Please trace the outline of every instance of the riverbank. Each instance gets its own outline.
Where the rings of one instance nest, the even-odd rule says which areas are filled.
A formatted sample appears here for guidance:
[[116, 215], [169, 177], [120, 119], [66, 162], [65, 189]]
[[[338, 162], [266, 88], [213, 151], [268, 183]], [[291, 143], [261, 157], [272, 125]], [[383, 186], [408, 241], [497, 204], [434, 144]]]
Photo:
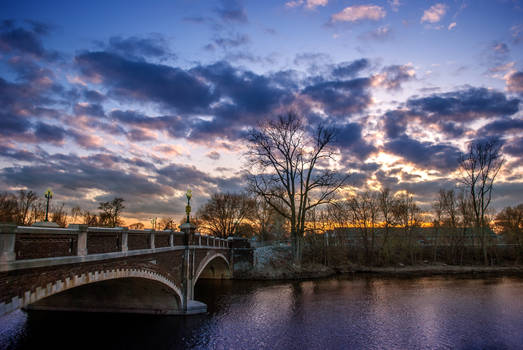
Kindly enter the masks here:
[[334, 268], [318, 264], [308, 264], [300, 267], [292, 265], [285, 266], [278, 268], [255, 269], [247, 271], [236, 277], [237, 279], [254, 280], [283, 280], [306, 279], [324, 278], [342, 274], [371, 274], [387, 276], [413, 276], [456, 275], [484, 274], [515, 275], [523, 276], [523, 266], [463, 266], [441, 265], [423, 265], [388, 267], [376, 267], [353, 265]]
[[305, 264], [298, 266], [292, 264], [292, 256], [288, 248], [268, 247], [256, 249], [254, 265], [252, 269], [235, 276], [236, 279], [253, 280], [285, 280], [308, 279], [323, 278], [343, 274], [372, 274], [388, 276], [415, 276], [484, 274], [515, 275], [523, 276], [523, 265], [499, 266], [491, 266], [475, 265], [471, 266], [451, 265], [440, 263], [427, 263], [419, 265], [402, 265], [382, 267], [368, 266], [353, 264], [345, 264], [337, 266], [326, 266], [322, 264]]

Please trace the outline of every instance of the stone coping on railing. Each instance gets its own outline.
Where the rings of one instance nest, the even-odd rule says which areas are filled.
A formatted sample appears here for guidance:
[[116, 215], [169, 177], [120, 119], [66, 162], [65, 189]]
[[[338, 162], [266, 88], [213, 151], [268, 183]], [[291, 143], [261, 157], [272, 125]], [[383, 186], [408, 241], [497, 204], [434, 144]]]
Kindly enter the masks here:
[[[159, 248], [134, 250], [123, 252], [115, 252], [95, 254], [91, 254], [83, 256], [69, 256], [18, 260], [4, 262], [0, 262], [0, 272], [33, 268], [53, 266], [89, 262], [120, 258], [135, 256], [140, 255], [162, 253], [172, 251], [183, 250], [186, 246], [175, 246], [171, 247], [163, 247]], [[224, 249], [228, 247], [200, 246], [191, 244], [190, 249], [213, 249], [217, 250]]]
[[[17, 244], [17, 237], [20, 233], [26, 237], [34, 236], [36, 238], [40, 235], [45, 240], [47, 235], [77, 235], [76, 246], [76, 256], [82, 257], [95, 255], [100, 252], [88, 253], [88, 242], [91, 234], [102, 233], [115, 233], [118, 240], [118, 249], [115, 251], [108, 250], [107, 253], [125, 253], [139, 251], [154, 251], [184, 247], [184, 245], [176, 244], [174, 236], [184, 236], [183, 232], [168, 230], [130, 230], [126, 227], [117, 227], [113, 228], [99, 227], [87, 227], [87, 225], [73, 224], [66, 228], [57, 228], [37, 227], [19, 226], [12, 224], [0, 224], [0, 265], [6, 263], [11, 263], [24, 260], [37, 260], [41, 257], [36, 257], [29, 259], [21, 259], [17, 260], [17, 252], [15, 251]], [[229, 241], [222, 238], [211, 236], [206, 236], [197, 233], [192, 234], [193, 238], [190, 248], [194, 247], [229, 248]], [[129, 249], [128, 243], [128, 239], [129, 234], [142, 234], [148, 237], [149, 242], [148, 247]], [[169, 245], [159, 248], [155, 248], [155, 236], [170, 235]], [[53, 258], [62, 259], [66, 257], [58, 255]], [[38, 244], [38, 241], [34, 241], [28, 244]], [[202, 239], [202, 237], [207, 237], [208, 240]]]

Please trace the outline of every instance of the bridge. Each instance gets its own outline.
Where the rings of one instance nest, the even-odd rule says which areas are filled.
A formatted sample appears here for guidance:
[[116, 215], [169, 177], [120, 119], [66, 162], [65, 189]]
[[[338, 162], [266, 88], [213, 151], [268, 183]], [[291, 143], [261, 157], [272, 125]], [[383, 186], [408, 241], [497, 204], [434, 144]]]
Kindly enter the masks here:
[[26, 227], [0, 223], [0, 316], [21, 308], [29, 309], [145, 313], [160, 314], [192, 314], [206, 312], [206, 304], [194, 300], [194, 287], [200, 278], [223, 279], [232, 278], [238, 262], [252, 264], [252, 251], [245, 248], [249, 243], [239, 240], [229, 240], [192, 233], [188, 227], [185, 232], [145, 230], [131, 230], [123, 227], [117, 228], [88, 227], [84, 225], [70, 225], [66, 228]]

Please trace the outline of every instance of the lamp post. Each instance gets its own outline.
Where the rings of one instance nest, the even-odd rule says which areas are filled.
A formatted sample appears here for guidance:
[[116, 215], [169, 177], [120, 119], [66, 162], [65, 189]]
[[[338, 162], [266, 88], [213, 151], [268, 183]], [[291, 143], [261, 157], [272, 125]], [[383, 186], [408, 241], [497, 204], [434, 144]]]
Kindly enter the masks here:
[[46, 189], [48, 190], [44, 193], [44, 197], [45, 197], [47, 201], [46, 205], [45, 222], [48, 222], [48, 218], [49, 204], [50, 200], [53, 196], [53, 192], [49, 189]]
[[186, 223], [190, 223], [190, 213], [191, 211], [190, 200], [192, 196], [192, 191], [189, 189], [188, 189], [186, 194], [187, 200], [186, 212], [187, 216]]
[[152, 229], [155, 231], [156, 229], [157, 217], [152, 218], [150, 220], [152, 225]]

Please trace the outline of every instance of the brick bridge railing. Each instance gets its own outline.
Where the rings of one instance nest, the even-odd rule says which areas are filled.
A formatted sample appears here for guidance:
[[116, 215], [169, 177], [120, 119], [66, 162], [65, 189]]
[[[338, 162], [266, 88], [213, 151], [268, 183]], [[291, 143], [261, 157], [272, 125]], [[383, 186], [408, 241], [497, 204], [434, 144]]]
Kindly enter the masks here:
[[125, 228], [102, 228], [83, 225], [70, 225], [66, 228], [25, 227], [0, 223], [0, 315], [22, 308], [180, 314], [206, 312], [205, 304], [193, 300], [195, 284], [199, 278], [232, 278], [235, 255], [234, 249], [239, 246], [245, 252], [245, 242], [222, 239], [210, 236], [172, 231], [132, 230]]

